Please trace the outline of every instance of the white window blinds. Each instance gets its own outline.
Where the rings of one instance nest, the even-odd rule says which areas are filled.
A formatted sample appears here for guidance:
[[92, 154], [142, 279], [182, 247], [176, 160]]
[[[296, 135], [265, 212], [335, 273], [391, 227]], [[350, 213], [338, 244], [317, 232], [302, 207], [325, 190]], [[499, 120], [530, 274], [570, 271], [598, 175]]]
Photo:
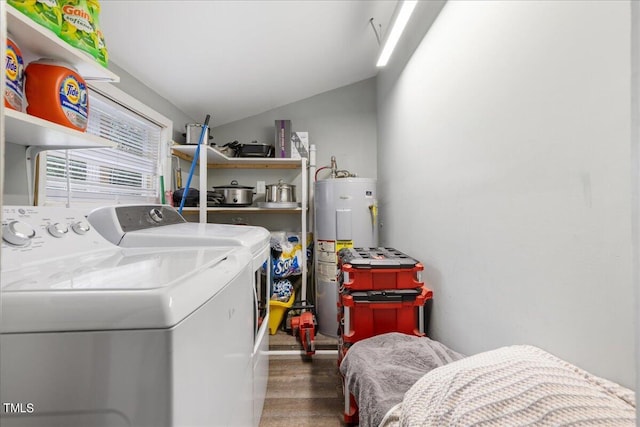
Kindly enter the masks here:
[[46, 167], [45, 204], [65, 203], [68, 201], [82, 203], [134, 203], [157, 202], [159, 197], [159, 154], [163, 127], [94, 90], [90, 92], [88, 132], [112, 141], [118, 143], [117, 148], [47, 151]]

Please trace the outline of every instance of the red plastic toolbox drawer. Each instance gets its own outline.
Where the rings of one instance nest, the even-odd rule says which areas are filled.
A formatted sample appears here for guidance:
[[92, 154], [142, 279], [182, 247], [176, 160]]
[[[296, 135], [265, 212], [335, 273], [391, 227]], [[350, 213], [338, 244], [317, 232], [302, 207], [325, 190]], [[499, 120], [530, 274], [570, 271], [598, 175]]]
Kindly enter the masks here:
[[423, 309], [426, 301], [433, 297], [432, 291], [423, 285], [419, 293], [414, 299], [408, 299], [403, 295], [404, 300], [398, 300], [397, 295], [403, 293], [396, 291], [385, 291], [391, 297], [386, 300], [377, 293], [374, 299], [368, 300], [360, 294], [368, 294], [364, 292], [344, 293], [340, 295], [340, 306], [339, 318], [341, 339], [345, 345], [373, 336], [389, 332], [398, 332], [420, 336], [425, 336], [425, 314]]
[[339, 261], [341, 272], [340, 283], [343, 288], [350, 290], [371, 290], [406, 289], [422, 287], [421, 272], [425, 269], [421, 263], [392, 248], [344, 248], [339, 253]]
[[366, 303], [374, 303], [379, 302], [383, 303], [415, 301], [422, 293], [422, 288], [418, 288], [414, 289], [406, 289], [378, 290], [356, 291], [345, 293], [352, 296], [355, 303], [363, 302]]

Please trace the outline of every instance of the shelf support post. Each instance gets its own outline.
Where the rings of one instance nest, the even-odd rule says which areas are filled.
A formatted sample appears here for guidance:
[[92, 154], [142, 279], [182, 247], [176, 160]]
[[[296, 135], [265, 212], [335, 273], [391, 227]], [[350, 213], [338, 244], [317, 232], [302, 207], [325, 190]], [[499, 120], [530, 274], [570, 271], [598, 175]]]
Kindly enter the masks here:
[[301, 297], [302, 301], [307, 301], [307, 272], [308, 268], [307, 263], [307, 248], [308, 244], [307, 239], [307, 217], [308, 195], [307, 189], [308, 187], [308, 178], [307, 159], [303, 157], [301, 160], [301, 174], [302, 200], [301, 205], [302, 209], [301, 216], [301, 234], [302, 248], [301, 252], [302, 256], [302, 293]]
[[201, 145], [200, 150], [199, 163], [199, 207], [199, 222], [204, 224], [207, 223], [207, 183], [208, 173], [207, 169], [208, 157], [208, 143], [200, 141]]

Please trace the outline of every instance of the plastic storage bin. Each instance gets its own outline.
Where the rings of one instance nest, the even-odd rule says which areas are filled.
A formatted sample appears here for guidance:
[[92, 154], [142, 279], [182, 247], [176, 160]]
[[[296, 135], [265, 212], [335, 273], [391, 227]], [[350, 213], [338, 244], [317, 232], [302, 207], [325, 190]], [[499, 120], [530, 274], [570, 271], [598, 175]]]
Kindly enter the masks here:
[[425, 267], [419, 262], [394, 248], [346, 248], [339, 251], [339, 265], [341, 270], [340, 285], [347, 290], [378, 290], [401, 289], [414, 289], [425, 285], [421, 280], [421, 272]]

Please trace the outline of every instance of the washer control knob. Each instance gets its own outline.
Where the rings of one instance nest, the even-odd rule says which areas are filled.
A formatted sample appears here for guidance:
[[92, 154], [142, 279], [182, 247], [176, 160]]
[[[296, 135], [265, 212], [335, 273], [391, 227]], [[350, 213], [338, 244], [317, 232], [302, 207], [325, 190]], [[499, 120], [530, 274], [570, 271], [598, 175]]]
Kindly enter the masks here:
[[68, 233], [68, 229], [67, 225], [59, 223], [55, 223], [47, 226], [47, 230], [52, 237], [60, 238], [64, 237]]
[[35, 229], [25, 222], [17, 221], [12, 221], [3, 227], [2, 232], [2, 238], [8, 243], [15, 246], [25, 247], [29, 245], [33, 237], [35, 237], [36, 233]]
[[157, 223], [158, 223], [162, 222], [163, 218], [163, 215], [160, 209], [156, 208], [154, 208], [150, 210], [149, 215], [152, 220]]
[[85, 234], [91, 229], [89, 224], [85, 221], [77, 221], [73, 223], [72, 223], [71, 227], [72, 229], [76, 234], [83, 235]]

